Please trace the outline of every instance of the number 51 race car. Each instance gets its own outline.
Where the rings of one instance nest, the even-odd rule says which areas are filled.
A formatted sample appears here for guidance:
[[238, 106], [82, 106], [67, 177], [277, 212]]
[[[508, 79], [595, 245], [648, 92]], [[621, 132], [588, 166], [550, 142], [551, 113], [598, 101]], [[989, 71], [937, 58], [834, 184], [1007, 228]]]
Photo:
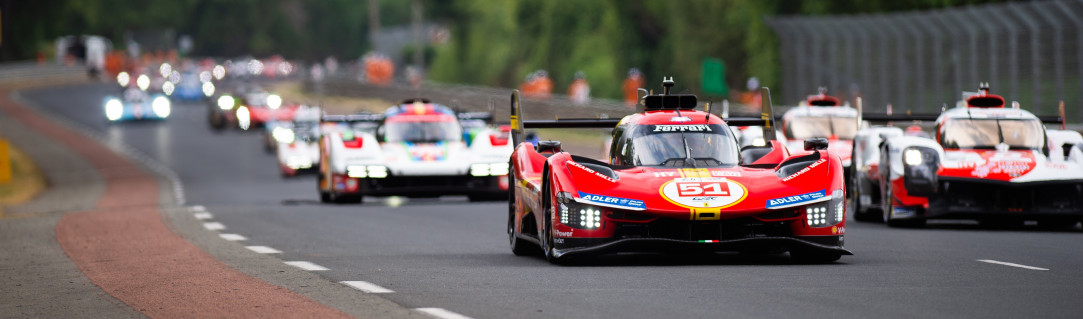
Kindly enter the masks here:
[[[548, 121], [518, 121], [521, 114], [518, 92], [512, 93], [512, 138], [517, 145], [509, 163], [512, 168], [508, 228], [511, 250], [517, 255], [529, 254], [532, 244], [540, 246], [547, 260], [558, 264], [571, 256], [619, 252], [730, 251], [779, 253], [788, 251], [793, 259], [802, 262], [832, 262], [852, 253], [843, 247], [845, 230], [845, 200], [842, 160], [827, 150], [828, 140], [819, 137], [804, 141], [808, 155], [791, 155], [784, 144], [776, 139], [768, 98], [764, 118], [728, 118], [726, 122], [708, 111], [696, 111], [697, 99], [694, 95], [668, 94], [674, 82], [666, 80], [663, 95], [648, 95], [642, 100], [646, 110], [617, 120], [601, 119], [563, 119]], [[523, 128], [615, 127], [608, 163], [563, 152], [559, 142], [542, 140], [536, 146], [522, 142]], [[728, 125], [757, 125], [765, 127], [766, 146], [740, 148]]]

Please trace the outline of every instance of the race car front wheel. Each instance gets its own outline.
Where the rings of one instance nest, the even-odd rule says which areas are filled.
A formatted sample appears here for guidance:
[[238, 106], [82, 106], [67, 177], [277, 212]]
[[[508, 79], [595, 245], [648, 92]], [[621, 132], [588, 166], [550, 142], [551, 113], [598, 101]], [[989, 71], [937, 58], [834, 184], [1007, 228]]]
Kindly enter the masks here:
[[511, 180], [510, 186], [508, 190], [508, 227], [507, 231], [509, 236], [509, 243], [513, 254], [520, 256], [529, 255], [531, 247], [518, 238], [519, 233], [516, 230], [516, 189], [514, 181], [514, 171], [508, 175]]

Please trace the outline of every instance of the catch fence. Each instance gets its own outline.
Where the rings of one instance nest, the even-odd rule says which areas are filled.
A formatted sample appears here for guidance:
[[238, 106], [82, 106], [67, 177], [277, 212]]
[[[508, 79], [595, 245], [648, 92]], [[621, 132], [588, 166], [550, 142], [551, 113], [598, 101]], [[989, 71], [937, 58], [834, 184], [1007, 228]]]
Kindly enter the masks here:
[[884, 14], [822, 16], [787, 16], [768, 18], [767, 22], [780, 38], [781, 60], [781, 91], [775, 100], [786, 104], [801, 100], [824, 85], [833, 94], [849, 100], [862, 96], [868, 112], [882, 112], [890, 102], [896, 112], [907, 110], [924, 113], [939, 112], [942, 106], [953, 107], [963, 91], [976, 91], [980, 82], [990, 82], [992, 91], [1039, 115], [1056, 115], [1058, 102], [1065, 101], [1069, 122], [1083, 122], [1083, 5], [1083, 1], [1035, 1], [960, 7], [940, 10]]

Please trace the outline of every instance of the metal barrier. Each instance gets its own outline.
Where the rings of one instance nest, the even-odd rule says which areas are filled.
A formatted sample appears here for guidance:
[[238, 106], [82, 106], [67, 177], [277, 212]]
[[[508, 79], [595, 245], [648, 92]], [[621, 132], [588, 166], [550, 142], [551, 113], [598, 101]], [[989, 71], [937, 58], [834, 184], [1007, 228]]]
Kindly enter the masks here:
[[1056, 114], [1059, 101], [1066, 101], [1068, 121], [1083, 122], [1083, 0], [1019, 2], [960, 7], [942, 10], [870, 15], [848, 15], [808, 17], [789, 16], [768, 18], [767, 23], [781, 37], [782, 101], [798, 101], [825, 85], [836, 94], [849, 100], [860, 95], [872, 111], [881, 110], [888, 103], [893, 104], [895, 111], [938, 112], [942, 106], [952, 107], [962, 91], [975, 91], [979, 82], [990, 82], [995, 92], [1033, 112], [1046, 115]]

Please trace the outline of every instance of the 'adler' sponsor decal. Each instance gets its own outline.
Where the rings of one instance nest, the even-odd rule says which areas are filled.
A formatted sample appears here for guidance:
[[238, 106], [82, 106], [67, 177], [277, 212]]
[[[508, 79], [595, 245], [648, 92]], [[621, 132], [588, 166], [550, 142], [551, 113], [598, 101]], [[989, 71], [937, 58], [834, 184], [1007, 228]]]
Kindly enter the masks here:
[[636, 210], [644, 210], [646, 207], [644, 201], [640, 200], [601, 195], [591, 194], [582, 192], [578, 192], [579, 196], [580, 197], [575, 199], [580, 202], [586, 202], [586, 203], [623, 209]]
[[698, 125], [655, 125], [653, 131], [654, 132], [710, 132], [713, 130], [707, 125], [700, 124]]
[[826, 189], [820, 191], [809, 193], [778, 198], [768, 200], [766, 203], [766, 208], [771, 209], [777, 209], [813, 203], [827, 199], [826, 194]]
[[748, 194], [747, 188], [739, 183], [725, 178], [705, 177], [692, 177], [690, 178], [677, 178], [662, 185], [659, 192], [662, 197], [672, 203], [687, 208], [726, 208], [737, 204], [744, 200]]
[[825, 158], [821, 158], [815, 162], [797, 172], [796, 172], [789, 176], [782, 179], [783, 182], [788, 181], [809, 171], [813, 168], [814, 168], [827, 161], [827, 159]]

